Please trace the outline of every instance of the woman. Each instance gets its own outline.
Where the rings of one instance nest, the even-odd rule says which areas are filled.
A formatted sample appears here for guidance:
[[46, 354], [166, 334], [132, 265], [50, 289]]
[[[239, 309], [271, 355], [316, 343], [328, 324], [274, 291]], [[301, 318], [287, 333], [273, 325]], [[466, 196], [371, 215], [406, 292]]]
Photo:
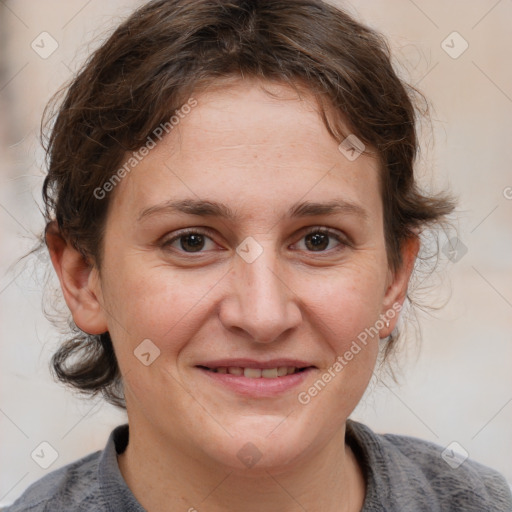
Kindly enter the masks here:
[[393, 435], [378, 435], [349, 417], [369, 384], [380, 350], [389, 355], [397, 340], [397, 323], [420, 246], [421, 230], [442, 222], [455, 206], [449, 196], [428, 196], [418, 190], [412, 169], [417, 147], [412, 93], [394, 74], [385, 40], [341, 11], [317, 0], [257, 1], [158, 0], [143, 6], [116, 30], [75, 77], [58, 112], [48, 145], [49, 171], [43, 190], [46, 206], [46, 243], [76, 330], [52, 359], [57, 377], [83, 391], [103, 396], [127, 410], [128, 424], [114, 429], [104, 449], [55, 471], [33, 484], [9, 510], [221, 511], [377, 511], [512, 510], [512, 496], [503, 476], [469, 459], [454, 469], [441, 458], [442, 448], [422, 440]]

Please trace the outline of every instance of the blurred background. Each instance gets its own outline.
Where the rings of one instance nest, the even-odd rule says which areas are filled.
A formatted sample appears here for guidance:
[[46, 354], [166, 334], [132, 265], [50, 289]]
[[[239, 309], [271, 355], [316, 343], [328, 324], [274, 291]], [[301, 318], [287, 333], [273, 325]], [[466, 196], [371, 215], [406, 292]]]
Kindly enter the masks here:
[[[431, 99], [433, 126], [423, 129], [424, 146], [417, 170], [426, 189], [449, 187], [460, 199], [457, 233], [441, 239], [441, 274], [427, 279], [428, 291], [421, 297], [424, 302], [445, 307], [431, 314], [419, 313], [422, 343], [416, 343], [413, 331], [401, 358], [403, 368], [398, 385], [388, 380], [374, 383], [352, 416], [379, 431], [425, 438], [499, 470], [512, 483], [512, 143], [512, 70], [510, 66], [512, 2], [504, 0], [365, 0], [341, 2], [331, 0], [388, 37], [399, 73]], [[43, 315], [43, 275], [49, 260], [45, 257], [32, 257], [15, 264], [34, 245], [43, 227], [40, 196], [45, 170], [39, 135], [40, 116], [51, 95], [73, 76], [88, 55], [121, 20], [143, 2], [131, 0], [67, 0], [0, 0], [0, 333], [0, 506], [11, 503], [34, 481], [50, 471], [103, 447], [113, 427], [126, 421], [125, 414], [99, 400], [81, 400], [51, 379], [48, 362], [62, 336]], [[36, 456], [42, 449], [51, 454], [42, 468]]]

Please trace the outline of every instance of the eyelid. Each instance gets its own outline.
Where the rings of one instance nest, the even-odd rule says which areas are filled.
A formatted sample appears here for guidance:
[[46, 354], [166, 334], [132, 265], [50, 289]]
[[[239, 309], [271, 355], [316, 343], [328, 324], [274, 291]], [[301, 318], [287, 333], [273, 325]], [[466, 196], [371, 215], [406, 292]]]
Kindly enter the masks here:
[[[169, 245], [183, 237], [190, 234], [197, 234], [204, 235], [213, 240], [215, 236], [215, 231], [207, 227], [197, 226], [199, 227], [186, 228], [176, 231], [173, 235], [166, 239], [167, 235], [163, 236], [158, 243], [163, 246]], [[192, 253], [184, 253], [187, 254], [194, 254]]]
[[348, 246], [352, 246], [350, 238], [343, 232], [337, 229], [330, 228], [325, 226], [307, 226], [298, 232], [303, 236], [313, 232], [315, 233], [319, 232], [320, 233], [326, 234], [331, 236], [341, 243]]

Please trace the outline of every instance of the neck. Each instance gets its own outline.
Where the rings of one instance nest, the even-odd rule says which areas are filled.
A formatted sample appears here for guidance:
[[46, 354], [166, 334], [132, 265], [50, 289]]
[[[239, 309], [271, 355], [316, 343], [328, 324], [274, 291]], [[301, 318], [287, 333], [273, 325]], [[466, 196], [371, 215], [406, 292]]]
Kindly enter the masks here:
[[333, 511], [360, 511], [364, 502], [365, 489], [364, 476], [353, 453], [345, 443], [345, 428], [341, 429], [321, 450], [316, 449], [315, 453], [305, 454], [291, 466], [284, 466], [277, 468], [260, 468], [256, 466], [244, 471], [223, 465], [199, 452], [192, 453], [184, 444], [173, 442], [130, 421], [129, 443], [124, 453], [118, 456], [119, 467], [128, 486], [141, 505], [150, 512], [156, 512], [172, 510], [221, 512], [243, 510], [249, 512], [265, 510], [269, 512], [314, 511], [328, 512]]

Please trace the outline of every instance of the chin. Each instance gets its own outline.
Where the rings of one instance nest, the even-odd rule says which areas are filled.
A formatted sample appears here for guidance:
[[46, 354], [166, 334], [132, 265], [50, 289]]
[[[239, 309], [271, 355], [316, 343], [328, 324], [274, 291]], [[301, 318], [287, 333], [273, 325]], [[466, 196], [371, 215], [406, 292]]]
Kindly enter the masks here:
[[314, 438], [310, 428], [306, 436], [304, 429], [299, 425], [288, 424], [285, 418], [267, 417], [269, 418], [255, 418], [251, 421], [244, 421], [237, 429], [233, 421], [229, 430], [231, 437], [227, 434], [217, 441], [204, 448], [209, 456], [234, 471], [248, 475], [255, 475], [262, 471], [277, 471], [285, 469], [305, 455]]

